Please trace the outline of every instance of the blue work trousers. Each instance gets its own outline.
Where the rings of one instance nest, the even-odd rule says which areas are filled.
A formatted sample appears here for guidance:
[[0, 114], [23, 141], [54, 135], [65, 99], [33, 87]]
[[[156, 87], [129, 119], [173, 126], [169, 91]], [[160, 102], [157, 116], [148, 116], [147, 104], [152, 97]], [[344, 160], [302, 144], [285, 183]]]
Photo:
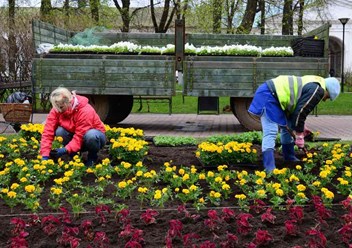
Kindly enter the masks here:
[[[264, 110], [261, 116], [261, 122], [263, 131], [262, 146], [262, 150], [263, 152], [269, 149], [275, 149], [275, 144], [276, 138], [279, 130], [280, 128], [280, 138], [281, 144], [290, 144], [294, 142], [293, 138], [285, 126], [280, 126], [278, 123], [274, 122], [267, 117], [265, 109]], [[291, 127], [292, 127], [291, 123], [288, 119], [287, 121], [288, 127], [292, 129]]]
[[[83, 139], [83, 143], [82, 147], [80, 151], [83, 152], [87, 151], [90, 153], [94, 154], [98, 152], [99, 150], [103, 148], [106, 143], [106, 137], [104, 133], [99, 130], [95, 129], [89, 129], [85, 134]], [[57, 136], [61, 136], [63, 139], [63, 144], [64, 146], [68, 144], [72, 139], [74, 134], [70, 132], [69, 132], [65, 129], [63, 127], [59, 126], [56, 131], [55, 134]]]

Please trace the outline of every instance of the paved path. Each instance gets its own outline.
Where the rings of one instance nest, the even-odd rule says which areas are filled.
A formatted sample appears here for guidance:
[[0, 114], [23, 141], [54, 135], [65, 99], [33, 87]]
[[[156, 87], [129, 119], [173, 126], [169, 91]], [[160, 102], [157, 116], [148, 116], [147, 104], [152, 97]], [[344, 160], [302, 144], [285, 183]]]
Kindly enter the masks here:
[[[240, 133], [246, 131], [239, 123], [237, 119], [231, 114], [209, 115], [183, 114], [174, 114], [170, 115], [166, 114], [130, 114], [126, 119], [116, 126], [127, 128], [130, 127], [138, 128], [144, 130], [145, 136], [167, 135], [176, 136], [182, 136], [205, 137], [213, 135]], [[307, 119], [307, 127], [313, 131], [319, 131], [322, 138], [335, 138], [343, 140], [352, 140], [352, 115], [346, 116], [335, 116], [321, 115], [317, 116], [311, 115]], [[33, 119], [33, 123], [44, 123], [47, 114], [34, 114]], [[6, 126], [6, 124], [0, 122], [0, 133]], [[4, 133], [15, 133], [11, 126]], [[2, 115], [0, 115], [0, 121], [3, 121]]]

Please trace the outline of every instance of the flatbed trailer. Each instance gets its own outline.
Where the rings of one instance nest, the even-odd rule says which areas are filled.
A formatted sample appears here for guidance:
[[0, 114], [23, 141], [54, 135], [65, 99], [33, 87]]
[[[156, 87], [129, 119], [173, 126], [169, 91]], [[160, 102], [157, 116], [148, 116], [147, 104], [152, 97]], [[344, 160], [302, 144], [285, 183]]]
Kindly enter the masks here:
[[[169, 99], [176, 95], [176, 83], [181, 84], [183, 96], [193, 96], [203, 100], [213, 100], [222, 97], [229, 97], [229, 104], [233, 113], [242, 125], [251, 130], [261, 130], [259, 121], [248, 113], [247, 110], [257, 87], [263, 82], [279, 75], [318, 75], [324, 77], [328, 76], [329, 66], [328, 53], [329, 31], [330, 24], [326, 24], [308, 33], [304, 36], [317, 36], [320, 40], [324, 40], [324, 51], [321, 57], [306, 57], [302, 56], [282, 57], [207, 56], [201, 56], [189, 55], [185, 53], [185, 44], [189, 43], [197, 47], [205, 45], [212, 46], [222, 46], [232, 44], [249, 44], [264, 48], [271, 47], [291, 46], [292, 40], [303, 37], [299, 36], [273, 35], [244, 35], [222, 34], [186, 34], [183, 21], [176, 21], [175, 34], [97, 32], [96, 35], [108, 45], [122, 41], [128, 41], [141, 45], [165, 46], [169, 44], [175, 44], [175, 53], [166, 55], [144, 54], [103, 54], [81, 53], [59, 53], [37, 54], [33, 61], [32, 78], [35, 94], [47, 94], [59, 86], [64, 86], [88, 97], [102, 119], [105, 123], [114, 124], [123, 120], [131, 113], [134, 99], [151, 98]], [[34, 43], [35, 47], [42, 43], [67, 43], [76, 33], [36, 20], [32, 24]]]

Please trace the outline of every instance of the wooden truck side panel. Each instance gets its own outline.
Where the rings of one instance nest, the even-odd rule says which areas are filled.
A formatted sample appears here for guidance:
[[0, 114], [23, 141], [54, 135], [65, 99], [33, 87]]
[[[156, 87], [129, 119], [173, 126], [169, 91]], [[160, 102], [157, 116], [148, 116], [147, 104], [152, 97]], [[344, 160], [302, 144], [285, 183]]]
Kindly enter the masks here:
[[[305, 36], [316, 36], [320, 39], [324, 39], [324, 57], [250, 57], [228, 56], [185, 56], [183, 64], [184, 87], [183, 91], [185, 95], [198, 96], [209, 96], [215, 97], [219, 96], [242, 97], [246, 98], [252, 97], [257, 87], [266, 80], [282, 75], [294, 75], [298, 76], [309, 75], [318, 75], [324, 77], [328, 76], [329, 67], [328, 52], [329, 30], [330, 24], [326, 24], [306, 34]], [[187, 34], [186, 41], [196, 46], [205, 45], [209, 46], [238, 44], [243, 45], [254, 45], [263, 49], [270, 47], [290, 47], [293, 40], [303, 36], [273, 35], [242, 35], [208, 34]]]
[[202, 57], [186, 57], [184, 64], [184, 94], [194, 96], [221, 96], [244, 97], [252, 97], [257, 87], [266, 80], [282, 75], [317, 75], [324, 76], [328, 70], [328, 58], [322, 58], [288, 57], [275, 58], [269, 57], [254, 58], [242, 57], [232, 57], [228, 58], [221, 56], [206, 56]]
[[34, 20], [32, 23], [32, 33], [33, 37], [34, 51], [41, 43], [60, 44], [58, 43], [68, 44], [70, 39], [76, 33], [59, 28], [48, 23], [43, 22], [38, 20]]
[[173, 57], [165, 56], [145, 56], [141, 55], [137, 56], [121, 55], [67, 55], [63, 56], [58, 54], [40, 58], [35, 58], [33, 64], [33, 76], [36, 82], [35, 85], [38, 93], [48, 93], [60, 85], [76, 90], [82, 94], [97, 95], [138, 95], [171, 96], [175, 94], [175, 83], [174, 62]]

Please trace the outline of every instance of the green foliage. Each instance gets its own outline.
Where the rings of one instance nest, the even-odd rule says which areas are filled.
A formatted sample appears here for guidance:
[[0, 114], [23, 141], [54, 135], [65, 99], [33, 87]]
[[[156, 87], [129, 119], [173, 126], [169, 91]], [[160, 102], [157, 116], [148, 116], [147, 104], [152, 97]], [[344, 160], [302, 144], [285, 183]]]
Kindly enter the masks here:
[[318, 115], [352, 115], [351, 100], [352, 96], [351, 93], [341, 93], [338, 98], [334, 101], [326, 100], [328, 101], [322, 102], [318, 105], [317, 110]]
[[156, 146], [188, 146], [197, 145], [198, 142], [197, 141], [194, 137], [174, 136], [155, 136], [153, 139], [153, 141]]
[[256, 144], [261, 144], [262, 136], [262, 132], [258, 131], [253, 131], [249, 132], [246, 132], [237, 134], [229, 135], [217, 135], [211, 136], [207, 138], [207, 141], [213, 143], [221, 143], [225, 144], [230, 142], [232, 141], [236, 141], [240, 143], [251, 142], [249, 143]]
[[[335, 101], [330, 101], [322, 102], [318, 105], [317, 110], [318, 115], [352, 115], [352, 109], [350, 106], [352, 97], [351, 93], [346, 92], [341, 94]], [[197, 97], [191, 96], [182, 96], [182, 92], [177, 92], [176, 96], [172, 96], [172, 114], [193, 114], [197, 113]], [[140, 105], [136, 100], [132, 109], [132, 113], [168, 113], [168, 102], [162, 103], [154, 103], [151, 101], [143, 101], [142, 108], [139, 112]], [[219, 97], [219, 106], [221, 114], [232, 114], [232, 112], [221, 112], [225, 107], [230, 105], [230, 101], [229, 97]], [[149, 105], [149, 108], [146, 106]], [[314, 114], [313, 112], [310, 114]]]

